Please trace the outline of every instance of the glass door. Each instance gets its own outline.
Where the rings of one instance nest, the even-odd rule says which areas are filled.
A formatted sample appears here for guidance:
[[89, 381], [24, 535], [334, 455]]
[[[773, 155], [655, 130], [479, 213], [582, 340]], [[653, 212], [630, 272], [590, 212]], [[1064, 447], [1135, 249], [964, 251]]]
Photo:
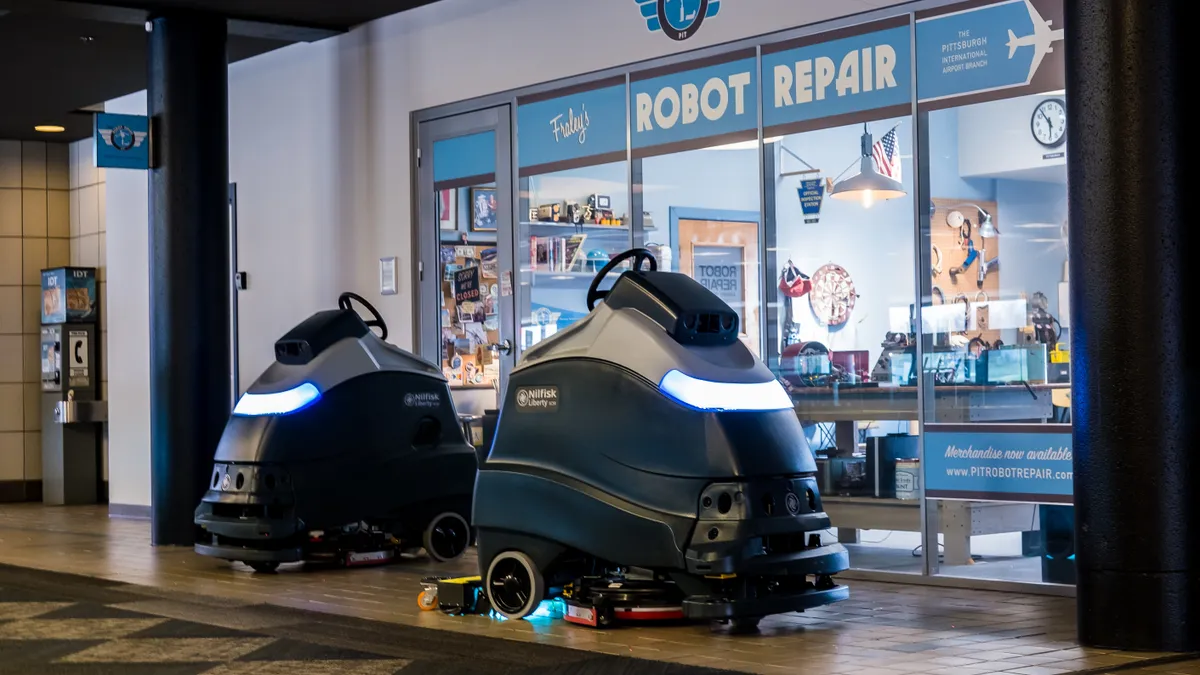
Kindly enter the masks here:
[[513, 311], [513, 280], [511, 124], [509, 105], [421, 123], [419, 127], [418, 183], [419, 187], [419, 262], [417, 271], [420, 301], [419, 308], [418, 348], [422, 356], [439, 365], [452, 386], [460, 413], [475, 414], [498, 407], [498, 393], [503, 391], [509, 371], [515, 362]]

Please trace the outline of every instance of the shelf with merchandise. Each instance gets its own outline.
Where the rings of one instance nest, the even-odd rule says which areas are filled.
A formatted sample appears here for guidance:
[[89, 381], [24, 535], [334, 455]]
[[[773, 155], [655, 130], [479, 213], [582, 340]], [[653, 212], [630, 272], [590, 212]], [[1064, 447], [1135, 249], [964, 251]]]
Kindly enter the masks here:
[[590, 234], [619, 233], [627, 237], [631, 227], [624, 225], [605, 225], [590, 223], [575, 224], [563, 222], [541, 221], [520, 222], [521, 228], [528, 228], [530, 233], [534, 235], [549, 233], [576, 232], [582, 232]]
[[531, 274], [532, 286], [537, 287], [557, 286], [586, 288], [595, 276], [594, 272], [586, 271], [582, 272], [578, 271], [565, 272], [561, 271], [538, 271]]

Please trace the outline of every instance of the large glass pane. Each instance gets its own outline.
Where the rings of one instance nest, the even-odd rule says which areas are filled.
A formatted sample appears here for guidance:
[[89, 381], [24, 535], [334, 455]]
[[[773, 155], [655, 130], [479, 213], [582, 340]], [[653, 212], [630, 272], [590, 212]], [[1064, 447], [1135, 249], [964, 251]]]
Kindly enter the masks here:
[[500, 281], [497, 233], [498, 196], [495, 182], [468, 187], [437, 190], [435, 202], [438, 213], [439, 241], [439, 316], [441, 331], [441, 363], [444, 374], [453, 387], [492, 388], [499, 385], [500, 363], [492, 346], [500, 342]]
[[[521, 221], [519, 225], [520, 303], [520, 341], [522, 349], [528, 348], [570, 325], [587, 314], [586, 291], [595, 274], [614, 256], [631, 246], [627, 166], [624, 161], [529, 176], [521, 179]], [[620, 275], [613, 274], [606, 288]]]
[[767, 241], [772, 317], [768, 327], [767, 362], [788, 388], [817, 457], [823, 502], [835, 528], [833, 535], [849, 547], [853, 567], [920, 573], [922, 515], [916, 486], [911, 480], [917, 455], [918, 389], [912, 375], [913, 345], [913, 301], [916, 281], [913, 170], [910, 147], [913, 131], [910, 117], [900, 117], [796, 133], [767, 140], [765, 156], [773, 217], [767, 220]]
[[639, 166], [642, 180], [640, 187], [643, 209], [642, 232], [646, 246], [656, 252], [660, 268], [684, 273], [706, 286], [729, 304], [740, 316], [740, 338], [753, 353], [761, 356], [761, 225], [757, 143], [750, 141], [649, 157], [634, 162]]
[[518, 136], [519, 194], [515, 268], [519, 270], [517, 294], [518, 353], [561, 331], [587, 314], [587, 290], [596, 272], [614, 255], [628, 249], [632, 243], [627, 155], [626, 85], [624, 76], [522, 98], [518, 103]]
[[945, 574], [1031, 582], [1074, 583], [1072, 486], [1071, 481], [1067, 221], [1064, 93], [1055, 91], [928, 112], [928, 142], [931, 202], [929, 229], [932, 293], [923, 311], [922, 331], [925, 346], [926, 426], [926, 492], [940, 503], [943, 548], [940, 571]]

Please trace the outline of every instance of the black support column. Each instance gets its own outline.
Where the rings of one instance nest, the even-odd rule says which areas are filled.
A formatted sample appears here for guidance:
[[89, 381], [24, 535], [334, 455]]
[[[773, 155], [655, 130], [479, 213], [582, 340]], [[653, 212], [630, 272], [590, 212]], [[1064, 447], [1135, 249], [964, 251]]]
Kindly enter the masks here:
[[1066, 30], [1072, 347], [1079, 636], [1084, 645], [1143, 650], [1200, 651], [1200, 453], [1200, 294], [1195, 195], [1184, 195], [1193, 160], [1181, 156], [1195, 121], [1184, 127], [1185, 74], [1191, 74], [1184, 50], [1184, 0], [1066, 0]]
[[154, 545], [191, 545], [196, 540], [192, 514], [205, 490], [213, 455], [231, 408], [229, 322], [231, 275], [228, 260], [228, 152], [226, 20], [218, 16], [184, 14], [159, 17], [149, 22], [149, 62], [148, 107], [153, 133], [153, 157], [149, 180], [150, 253], [150, 313], [152, 509], [152, 534]]

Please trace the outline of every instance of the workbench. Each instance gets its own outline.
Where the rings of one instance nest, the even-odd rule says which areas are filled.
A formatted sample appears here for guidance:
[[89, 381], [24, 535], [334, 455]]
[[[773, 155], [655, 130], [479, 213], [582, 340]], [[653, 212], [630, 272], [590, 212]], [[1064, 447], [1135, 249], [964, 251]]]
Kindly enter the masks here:
[[[914, 421], [919, 418], [917, 386], [841, 385], [794, 388], [791, 393], [797, 415], [802, 422], [834, 423], [835, 446], [845, 455], [858, 448], [860, 421]], [[1070, 390], [1070, 384], [962, 385], [939, 385], [932, 387], [933, 405], [926, 400], [927, 422], [948, 423], [1043, 422], [1054, 419], [1055, 398]], [[939, 529], [944, 537], [945, 565], [970, 564], [970, 536], [1037, 530], [1036, 505], [1028, 504], [937, 500]], [[842, 543], [860, 543], [859, 530], [873, 530], [918, 532], [922, 530], [919, 500], [823, 495], [822, 500]]]

